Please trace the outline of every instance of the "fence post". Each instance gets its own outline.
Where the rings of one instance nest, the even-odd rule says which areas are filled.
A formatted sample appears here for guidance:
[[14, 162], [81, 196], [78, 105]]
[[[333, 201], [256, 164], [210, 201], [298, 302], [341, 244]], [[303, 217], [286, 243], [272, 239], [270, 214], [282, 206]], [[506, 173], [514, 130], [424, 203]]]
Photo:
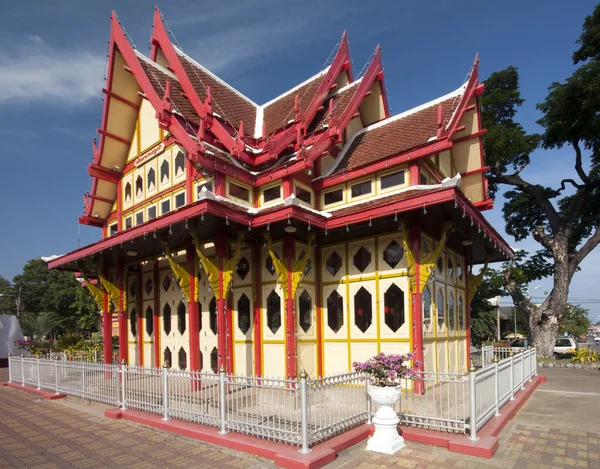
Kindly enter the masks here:
[[122, 401], [121, 410], [126, 410], [126, 385], [127, 379], [126, 372], [127, 366], [124, 358], [121, 363], [121, 381]]
[[226, 370], [223, 364], [219, 370], [219, 398], [220, 420], [220, 429], [219, 434], [227, 434], [226, 417], [226, 391], [225, 387], [226, 377]]
[[531, 346], [528, 346], [528, 374], [529, 380], [531, 383], [533, 376], [533, 371], [532, 369], [533, 367], [531, 358], [533, 354], [533, 350]]
[[21, 372], [22, 382], [21, 386], [25, 386], [25, 382], [24, 365], [24, 354], [21, 354]]
[[521, 353], [521, 362], [522, 360], [521, 367], [521, 389], [524, 389], [525, 385], [525, 360], [526, 352], [524, 349]]
[[168, 376], [169, 362], [165, 361], [162, 367], [162, 387], [163, 409], [163, 416], [162, 420], [166, 421], [169, 419], [168, 414], [169, 395], [168, 386]]
[[54, 363], [55, 383], [55, 394], [59, 394], [59, 379], [58, 364], [59, 358], [58, 353], [55, 357]]
[[85, 399], [85, 388], [86, 384], [85, 379], [85, 362], [80, 362], [81, 366], [82, 380], [82, 399], [86, 400]]
[[514, 400], [514, 352], [511, 350], [509, 354], [510, 362], [510, 382], [511, 400]]
[[477, 435], [477, 414], [476, 391], [476, 370], [475, 366], [471, 365], [469, 369], [469, 376], [470, 398], [470, 423], [469, 427], [470, 433], [468, 439], [472, 441], [478, 441], [479, 439]]
[[484, 350], [485, 346], [482, 345], [481, 348], [481, 366], [482, 368], [485, 367], [485, 355]]
[[496, 355], [493, 360], [494, 368], [494, 385], [495, 383], [494, 392], [495, 406], [496, 410], [495, 412], [495, 416], [500, 416], [499, 408], [499, 385], [500, 387], [499, 380], [499, 360]]
[[308, 383], [307, 379], [309, 375], [303, 370], [299, 375], [299, 380], [301, 395], [301, 427], [302, 431], [301, 438], [301, 449], [298, 451], [303, 454], [312, 452], [309, 446], [308, 417]]
[[537, 368], [538, 370], [537, 359], [537, 350], [534, 346], [533, 351], [533, 363], [535, 368], [534, 369], [534, 376], [536, 376], [538, 375]]
[[37, 378], [37, 389], [39, 390], [41, 389], [41, 385], [40, 366], [40, 358], [39, 354], [37, 355], [36, 356], [36, 360]]
[[367, 405], [367, 424], [372, 424], [372, 401], [368, 391], [369, 379], [368, 377], [365, 377], [365, 390]]
[[8, 359], [9, 377], [9, 383], [12, 383], [12, 366], [11, 368], [12, 354], [10, 353], [8, 353]]

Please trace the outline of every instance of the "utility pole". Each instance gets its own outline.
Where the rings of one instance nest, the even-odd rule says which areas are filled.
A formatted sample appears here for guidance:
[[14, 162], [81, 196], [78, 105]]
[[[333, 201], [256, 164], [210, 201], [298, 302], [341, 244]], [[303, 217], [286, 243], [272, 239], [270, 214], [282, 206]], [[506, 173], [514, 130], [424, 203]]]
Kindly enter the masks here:
[[500, 321], [500, 296], [496, 296], [496, 303], [497, 323], [497, 340], [499, 341], [501, 340]]
[[21, 308], [21, 298], [22, 286], [22, 282], [19, 282], [17, 292], [15, 299], [16, 307], [16, 314], [17, 320], [18, 322], [20, 318]]

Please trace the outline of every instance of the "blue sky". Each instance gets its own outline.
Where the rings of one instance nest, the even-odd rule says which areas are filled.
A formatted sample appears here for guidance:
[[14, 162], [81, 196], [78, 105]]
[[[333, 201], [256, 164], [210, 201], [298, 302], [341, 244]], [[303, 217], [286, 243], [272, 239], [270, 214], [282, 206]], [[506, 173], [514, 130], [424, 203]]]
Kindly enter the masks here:
[[[344, 29], [348, 30], [355, 71], [359, 72], [378, 43], [381, 47], [392, 112], [398, 113], [456, 89], [463, 82], [476, 53], [480, 53], [482, 77], [510, 65], [519, 66], [522, 95], [527, 101], [517, 116], [529, 131], [539, 131], [535, 104], [543, 100], [549, 83], [562, 80], [574, 70], [570, 59], [585, 16], [592, 11], [597, 1], [540, 0], [491, 2], [466, 0], [388, 1], [352, 1], [225, 0], [166, 2], [159, 6], [183, 50], [258, 103], [265, 102], [320, 70]], [[110, 14], [113, 7], [139, 50], [148, 53], [154, 2], [126, 0], [83, 3], [75, 0], [3, 2], [0, 20], [0, 127], [0, 210], [0, 274], [12, 279], [28, 258], [64, 253], [77, 248], [79, 232], [81, 246], [99, 239], [100, 230], [77, 225], [83, 204], [82, 196], [91, 187], [86, 168], [91, 159], [91, 144], [101, 111], [100, 93], [103, 81]], [[550, 184], [573, 171], [569, 149], [537, 153], [523, 175], [532, 181]], [[571, 298], [590, 309], [593, 320], [600, 314], [600, 303], [583, 303], [600, 297], [593, 288], [600, 273], [600, 251], [596, 251], [585, 260], [571, 287]], [[502, 234], [501, 200], [487, 216]], [[538, 249], [534, 240], [517, 243], [507, 237], [513, 246], [530, 250]], [[536, 283], [535, 297], [549, 288], [549, 280]]]

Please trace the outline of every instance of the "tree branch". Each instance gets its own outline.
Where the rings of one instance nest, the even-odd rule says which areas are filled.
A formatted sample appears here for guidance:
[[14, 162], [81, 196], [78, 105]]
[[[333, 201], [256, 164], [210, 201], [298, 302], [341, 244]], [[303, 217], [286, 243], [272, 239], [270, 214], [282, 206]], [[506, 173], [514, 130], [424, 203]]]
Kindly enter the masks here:
[[578, 141], [574, 141], [572, 144], [575, 150], [576, 154], [576, 159], [575, 168], [579, 176], [584, 183], [588, 184], [590, 181], [588, 176], [583, 169], [582, 164], [582, 153]]
[[575, 182], [573, 179], [563, 179], [561, 182], [561, 188], [556, 191], [558, 193], [557, 194], [563, 191], [566, 187], [566, 183], [569, 183], [573, 185], [578, 190], [583, 188], [585, 186]]
[[517, 187], [534, 198], [540, 206], [548, 219], [551, 228], [554, 234], [558, 230], [560, 219], [556, 210], [550, 201], [542, 186], [530, 184], [524, 180], [516, 173], [512, 175], [494, 175], [488, 178], [492, 182], [497, 183], [501, 183]]
[[594, 234], [584, 243], [582, 247], [571, 256], [570, 265], [571, 269], [574, 271], [587, 255], [596, 247], [600, 244], [600, 226], [597, 225]]

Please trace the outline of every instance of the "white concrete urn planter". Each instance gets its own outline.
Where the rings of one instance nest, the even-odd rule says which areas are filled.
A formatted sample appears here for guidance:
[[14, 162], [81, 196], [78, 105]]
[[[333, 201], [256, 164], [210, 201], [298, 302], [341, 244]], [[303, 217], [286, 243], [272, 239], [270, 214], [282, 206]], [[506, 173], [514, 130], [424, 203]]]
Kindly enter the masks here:
[[381, 387], [368, 384], [368, 392], [373, 401], [381, 405], [373, 418], [375, 429], [374, 435], [368, 440], [367, 450], [387, 454], [394, 454], [405, 447], [404, 440], [398, 433], [399, 418], [396, 412], [391, 406], [396, 402], [400, 400], [401, 394], [401, 386], [395, 386]]

